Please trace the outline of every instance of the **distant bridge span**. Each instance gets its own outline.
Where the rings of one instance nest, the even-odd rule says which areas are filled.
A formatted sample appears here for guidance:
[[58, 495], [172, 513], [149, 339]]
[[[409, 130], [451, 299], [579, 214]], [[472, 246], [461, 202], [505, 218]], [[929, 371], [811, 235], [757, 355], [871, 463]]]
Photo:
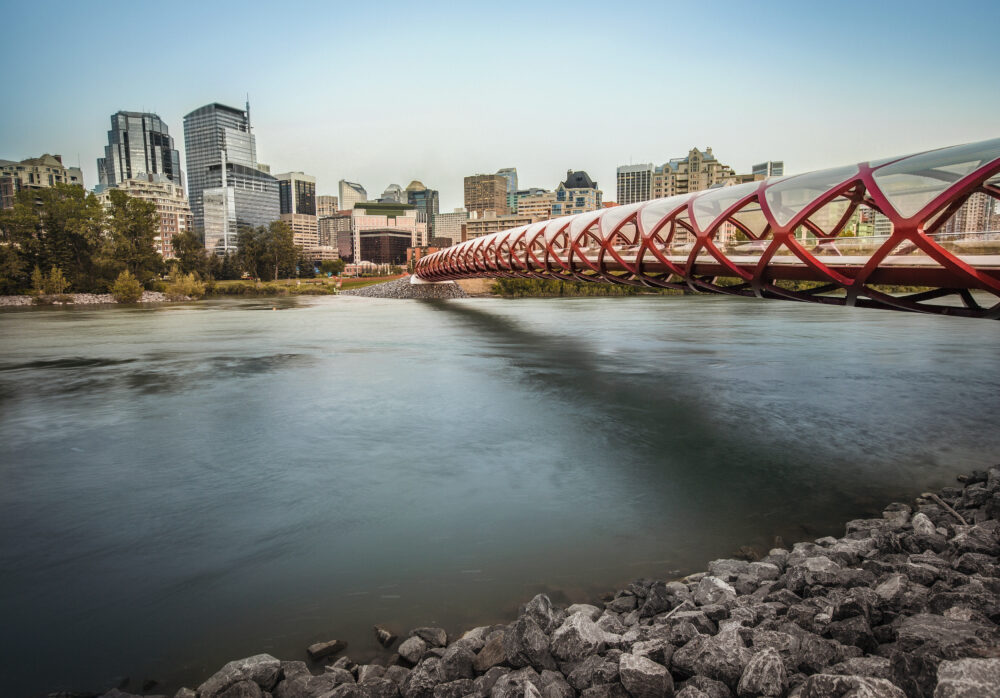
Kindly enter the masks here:
[[414, 272], [424, 282], [480, 277], [519, 277], [623, 284], [824, 303], [1000, 319], [1000, 211], [990, 215], [1000, 195], [1000, 138], [799, 175], [766, 179], [548, 220], [470, 240], [420, 259]]

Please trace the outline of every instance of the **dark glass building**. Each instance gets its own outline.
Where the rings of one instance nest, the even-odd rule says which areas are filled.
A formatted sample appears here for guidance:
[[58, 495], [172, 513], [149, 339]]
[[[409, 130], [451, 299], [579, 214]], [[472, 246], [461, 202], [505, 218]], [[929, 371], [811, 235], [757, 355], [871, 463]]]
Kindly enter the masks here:
[[156, 114], [124, 111], [119, 111], [111, 116], [112, 129], [107, 132], [108, 144], [105, 148], [105, 157], [97, 159], [99, 190], [114, 187], [128, 179], [149, 175], [159, 175], [183, 187], [179, 153], [174, 147], [174, 142], [165, 123]]
[[363, 230], [358, 233], [360, 241], [360, 259], [378, 264], [406, 265], [407, 249], [411, 246], [412, 236], [409, 231], [392, 228], [378, 228], [376, 229]]

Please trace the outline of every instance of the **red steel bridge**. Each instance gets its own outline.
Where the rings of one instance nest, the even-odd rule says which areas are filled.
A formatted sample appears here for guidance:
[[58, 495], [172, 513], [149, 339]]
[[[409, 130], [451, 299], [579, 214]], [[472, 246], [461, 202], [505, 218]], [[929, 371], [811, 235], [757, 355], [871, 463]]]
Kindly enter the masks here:
[[768, 298], [1000, 319], [1000, 228], [995, 203], [1000, 197], [1000, 138], [793, 176], [766, 179], [542, 221], [470, 240], [420, 259], [414, 275], [428, 282], [477, 277], [517, 277], [624, 284]]

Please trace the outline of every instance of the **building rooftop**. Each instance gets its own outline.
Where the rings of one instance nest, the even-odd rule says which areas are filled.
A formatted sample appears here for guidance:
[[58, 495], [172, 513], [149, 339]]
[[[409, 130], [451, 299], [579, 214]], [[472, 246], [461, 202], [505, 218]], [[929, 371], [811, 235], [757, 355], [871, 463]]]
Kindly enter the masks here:
[[577, 171], [567, 170], [567, 175], [566, 180], [562, 183], [565, 188], [570, 189], [578, 189], [582, 188], [597, 189], [597, 183], [593, 181], [585, 171]]

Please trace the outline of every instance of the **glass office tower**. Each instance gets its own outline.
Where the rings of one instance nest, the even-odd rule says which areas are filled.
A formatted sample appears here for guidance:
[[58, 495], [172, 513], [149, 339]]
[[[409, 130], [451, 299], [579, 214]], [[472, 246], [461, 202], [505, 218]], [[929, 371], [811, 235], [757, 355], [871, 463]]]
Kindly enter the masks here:
[[112, 129], [107, 132], [108, 144], [105, 148], [105, 157], [97, 159], [97, 165], [100, 190], [118, 186], [125, 180], [150, 175], [158, 175], [178, 185], [183, 186], [179, 152], [174, 147], [173, 138], [169, 135], [167, 126], [156, 114], [124, 111], [119, 111], [111, 116]]
[[[276, 179], [258, 168], [255, 139], [251, 128], [248, 103], [244, 111], [217, 103], [213, 103], [195, 110], [184, 117], [185, 142], [189, 199], [195, 227], [204, 232], [206, 247], [218, 253], [234, 251], [237, 232], [233, 227], [264, 225], [280, 218], [278, 183]], [[212, 207], [211, 216], [206, 210], [206, 204]], [[210, 191], [211, 197], [207, 200], [205, 194]]]

